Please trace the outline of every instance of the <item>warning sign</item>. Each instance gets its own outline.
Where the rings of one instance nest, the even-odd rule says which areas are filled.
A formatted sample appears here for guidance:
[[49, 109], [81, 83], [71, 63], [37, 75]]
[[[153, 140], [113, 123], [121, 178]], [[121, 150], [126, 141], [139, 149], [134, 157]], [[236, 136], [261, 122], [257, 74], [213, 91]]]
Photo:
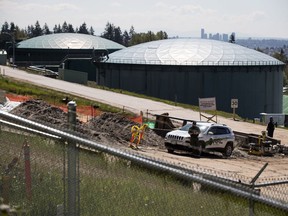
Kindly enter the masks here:
[[238, 108], [238, 99], [231, 99], [231, 108]]
[[199, 109], [202, 110], [216, 110], [216, 98], [214, 97], [212, 98], [199, 98]]

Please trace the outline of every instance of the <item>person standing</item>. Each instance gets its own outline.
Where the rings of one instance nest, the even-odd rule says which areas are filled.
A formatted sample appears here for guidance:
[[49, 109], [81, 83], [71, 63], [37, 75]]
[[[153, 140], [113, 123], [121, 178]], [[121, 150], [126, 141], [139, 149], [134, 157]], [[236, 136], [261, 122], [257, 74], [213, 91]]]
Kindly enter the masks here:
[[267, 129], [267, 134], [269, 137], [273, 137], [274, 132], [275, 128], [275, 123], [274, 125], [273, 117], [270, 117], [270, 120], [267, 126], [266, 131]]
[[200, 147], [199, 149], [198, 136], [200, 133], [201, 132], [199, 128], [196, 124], [196, 121], [193, 121], [193, 123], [191, 127], [189, 128], [188, 132], [190, 136], [190, 142], [191, 146], [195, 148], [199, 151], [199, 155], [201, 154], [202, 150]]

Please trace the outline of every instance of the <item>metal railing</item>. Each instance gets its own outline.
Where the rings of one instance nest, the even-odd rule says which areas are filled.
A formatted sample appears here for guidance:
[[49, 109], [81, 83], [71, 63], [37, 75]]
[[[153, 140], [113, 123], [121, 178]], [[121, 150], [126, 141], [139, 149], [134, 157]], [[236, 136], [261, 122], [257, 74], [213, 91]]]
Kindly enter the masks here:
[[123, 59], [111, 58], [106, 62], [108, 63], [127, 64], [131, 64], [158, 65], [172, 65], [193, 66], [257, 66], [278, 65], [284, 65], [284, 63], [274, 60], [276, 61], [190, 61], [182, 60], [184, 61], [178, 60], [179, 61], [173, 60], [152, 60], [132, 59]]

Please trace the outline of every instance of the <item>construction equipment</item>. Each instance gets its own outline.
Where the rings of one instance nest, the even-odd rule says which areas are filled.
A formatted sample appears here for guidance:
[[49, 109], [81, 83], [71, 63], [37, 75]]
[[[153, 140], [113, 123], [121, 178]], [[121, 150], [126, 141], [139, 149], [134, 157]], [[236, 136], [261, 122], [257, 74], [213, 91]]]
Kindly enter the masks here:
[[249, 143], [249, 148], [250, 146], [248, 153], [249, 154], [261, 156], [273, 156], [277, 151], [278, 150], [277, 145], [273, 145], [271, 140], [268, 140], [266, 135], [266, 131], [262, 131], [262, 136], [261, 134], [258, 138], [258, 142], [253, 142]]

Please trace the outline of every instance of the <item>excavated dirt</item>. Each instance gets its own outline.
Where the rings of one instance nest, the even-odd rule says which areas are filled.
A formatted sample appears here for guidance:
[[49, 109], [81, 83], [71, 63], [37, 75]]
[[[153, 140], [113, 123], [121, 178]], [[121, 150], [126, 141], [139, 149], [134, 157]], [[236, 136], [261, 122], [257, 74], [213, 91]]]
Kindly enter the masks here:
[[[134, 122], [124, 115], [120, 114], [110, 113], [102, 113], [102, 114], [91, 119], [87, 122], [82, 122], [77, 119], [76, 127], [76, 131], [80, 133], [84, 136], [91, 138], [96, 141], [109, 145], [113, 144], [118, 145], [128, 146], [130, 141], [131, 135], [131, 127], [134, 125], [141, 126]], [[53, 106], [41, 100], [29, 100], [24, 102], [17, 107], [11, 111], [11, 113], [22, 117], [42, 123], [53, 125], [54, 127], [56, 126], [61, 129], [68, 129], [68, 114], [61, 109]], [[140, 146], [145, 147], [163, 147], [163, 138], [154, 133], [154, 131], [148, 128], [146, 128], [143, 139], [140, 144]]]

